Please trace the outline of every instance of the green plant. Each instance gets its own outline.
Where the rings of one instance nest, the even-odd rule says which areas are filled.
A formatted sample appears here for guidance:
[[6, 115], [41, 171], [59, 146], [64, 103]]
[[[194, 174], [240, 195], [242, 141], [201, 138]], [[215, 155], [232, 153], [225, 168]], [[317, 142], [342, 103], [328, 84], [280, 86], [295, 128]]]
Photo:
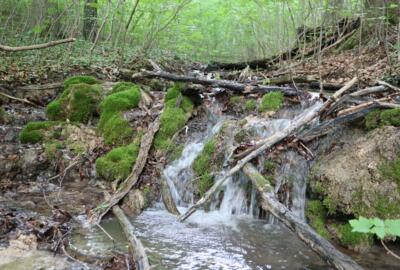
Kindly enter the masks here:
[[261, 103], [259, 107], [259, 109], [261, 112], [270, 111], [275, 111], [279, 109], [282, 105], [284, 100], [284, 96], [282, 92], [276, 91], [265, 94], [262, 98]]
[[384, 220], [377, 218], [369, 218], [359, 217], [358, 219], [354, 219], [349, 221], [353, 232], [356, 232], [368, 234], [375, 234], [379, 239], [383, 239], [388, 236], [400, 237], [400, 219], [392, 219]]
[[114, 85], [110, 93], [108, 94], [113, 94], [119, 92], [127, 90], [131, 88], [138, 88], [139, 91], [139, 87], [133, 83], [129, 82], [119, 82], [115, 85]]
[[199, 177], [198, 186], [199, 192], [201, 196], [212, 186], [213, 182], [213, 178], [211, 174], [215, 165], [216, 142], [213, 138], [205, 143], [204, 147], [201, 153], [195, 160], [192, 167], [195, 174]]
[[341, 244], [345, 246], [353, 247], [357, 248], [361, 247], [368, 247], [372, 245], [374, 240], [372, 236], [372, 235], [365, 234], [353, 231], [351, 226], [348, 222], [347, 224], [338, 225], [337, 228], [338, 237]]
[[368, 113], [365, 117], [365, 126], [367, 130], [372, 130], [376, 128], [380, 125], [380, 115], [381, 111], [377, 109], [375, 109]]
[[231, 97], [230, 98], [230, 102], [231, 104], [236, 105], [240, 103], [242, 99], [242, 97], [240, 96], [233, 96]]
[[381, 120], [383, 125], [389, 125], [396, 126], [396, 127], [400, 126], [400, 108], [395, 109], [385, 110], [380, 114]]
[[396, 182], [399, 194], [400, 194], [400, 157], [397, 158], [397, 159], [392, 162], [388, 162], [381, 164], [381, 166], [379, 168], [382, 175], [385, 179], [386, 180], [391, 180], [395, 182]]

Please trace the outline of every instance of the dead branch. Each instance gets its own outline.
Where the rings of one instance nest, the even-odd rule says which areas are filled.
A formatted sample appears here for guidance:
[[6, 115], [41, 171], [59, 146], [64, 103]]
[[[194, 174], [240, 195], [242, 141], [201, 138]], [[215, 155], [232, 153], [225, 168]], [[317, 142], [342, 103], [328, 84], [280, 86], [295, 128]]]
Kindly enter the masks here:
[[13, 100], [14, 100], [24, 103], [28, 104], [32, 106], [38, 107], [42, 107], [41, 106], [30, 101], [25, 98], [25, 99], [18, 98], [7, 94], [3, 92], [0, 92], [0, 95], [10, 99]]
[[133, 258], [135, 262], [137, 270], [151, 270], [150, 265], [146, 254], [143, 246], [141, 242], [133, 233], [134, 229], [132, 225], [129, 220], [121, 209], [117, 204], [112, 207], [112, 212], [117, 218], [121, 226], [128, 241], [130, 247], [130, 251]]
[[0, 44], [0, 49], [1, 51], [12, 52], [17, 52], [31, 50], [42, 49], [51, 47], [66, 43], [68, 43], [76, 41], [76, 39], [74, 38], [67, 38], [69, 39], [65, 39], [53, 41], [46, 43], [41, 44], [33, 45], [26, 46], [14, 47], [3, 45]]
[[314, 251], [326, 261], [337, 269], [344, 270], [354, 270], [358, 269], [360, 270], [364, 269], [348, 256], [337, 250], [330, 242], [319, 235], [305, 222], [299, 218], [276, 198], [274, 189], [269, 181], [263, 177], [251, 163], [246, 163], [242, 169], [245, 175], [250, 179], [252, 183], [257, 189], [261, 196], [261, 205], [263, 209], [269, 212], [280, 220]]
[[104, 215], [115, 205], [128, 194], [130, 190], [134, 187], [138, 180], [142, 172], [147, 161], [148, 155], [151, 148], [154, 137], [158, 130], [160, 126], [160, 116], [154, 122], [150, 124], [147, 132], [142, 136], [140, 148], [138, 156], [131, 173], [126, 180], [122, 183], [118, 189], [115, 194], [114, 194], [104, 202], [96, 208], [92, 210], [92, 213], [90, 219], [90, 223], [93, 224], [99, 223]]
[[[145, 70], [143, 71], [132, 75], [130, 79], [136, 80], [142, 78], [153, 78], [157, 77], [173, 81], [188, 82], [204, 85], [215, 86], [224, 88], [229, 89], [235, 91], [247, 93], [254, 92], [261, 92], [265, 93], [273, 91], [280, 91], [287, 96], [295, 96], [299, 94], [299, 93], [296, 89], [289, 87], [270, 86], [258, 85], [252, 85], [239, 83], [234, 81], [224, 80], [209, 79], [205, 78], [181, 75], [174, 74], [162, 71], [149, 71]], [[128, 74], [130, 72], [124, 72]]]

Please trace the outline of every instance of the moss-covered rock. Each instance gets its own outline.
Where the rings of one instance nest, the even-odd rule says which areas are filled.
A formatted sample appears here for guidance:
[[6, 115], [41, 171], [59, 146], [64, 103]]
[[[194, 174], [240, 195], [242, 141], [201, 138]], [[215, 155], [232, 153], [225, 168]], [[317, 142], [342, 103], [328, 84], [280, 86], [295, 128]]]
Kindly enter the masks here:
[[68, 119], [73, 122], [87, 123], [92, 116], [96, 113], [101, 96], [101, 87], [98, 85], [91, 85], [84, 83], [78, 84], [71, 84], [63, 93], [60, 98], [53, 101], [47, 105], [46, 110], [47, 115], [49, 119], [55, 121], [57, 120], [62, 121]]
[[175, 148], [171, 140], [175, 133], [184, 127], [186, 123], [189, 119], [193, 110], [194, 105], [188, 97], [183, 96], [181, 92], [182, 90], [179, 85], [176, 85], [167, 91], [165, 98], [165, 103], [164, 110], [160, 118], [160, 128], [155, 137], [154, 142], [154, 146], [156, 150], [169, 152]]
[[96, 172], [98, 176], [107, 181], [122, 180], [126, 179], [129, 175], [133, 166], [136, 161], [139, 152], [140, 146], [140, 138], [136, 138], [134, 142], [126, 146], [119, 147], [115, 148], [108, 153], [104, 156], [97, 159], [96, 162]]
[[129, 122], [123, 118], [123, 112], [133, 108], [137, 107], [140, 101], [141, 96], [139, 87], [134, 86], [117, 92], [108, 96], [101, 102], [100, 107], [101, 112], [98, 127], [102, 134], [105, 140], [105, 143], [111, 145], [121, 145], [131, 140], [134, 134], [133, 129], [129, 126]]
[[308, 201], [306, 210], [305, 214], [307, 219], [309, 223], [315, 230], [315, 231], [323, 237], [328, 239], [330, 238], [330, 234], [326, 228], [325, 226], [326, 220], [326, 210], [324, 206], [321, 201], [315, 200], [311, 200], [309, 201]]
[[264, 95], [259, 106], [259, 110], [262, 112], [269, 111], [277, 111], [282, 105], [284, 100], [284, 96], [283, 93], [278, 91], [273, 91], [275, 92], [270, 92]]
[[365, 116], [365, 121], [364, 119], [366, 129], [368, 130], [372, 130], [376, 128], [380, 125], [380, 115], [381, 111], [377, 109], [374, 110], [370, 112]]
[[65, 90], [69, 88], [71, 85], [84, 83], [86, 84], [93, 85], [101, 83], [94, 77], [92, 76], [74, 76], [69, 78], [64, 81], [64, 88]]
[[324, 204], [328, 209], [330, 214], [349, 215], [369, 217], [378, 217], [382, 219], [400, 218], [400, 200], [398, 174], [399, 169], [398, 158], [400, 154], [400, 129], [392, 126], [386, 126], [378, 128], [367, 133], [350, 132], [344, 135], [327, 154], [318, 157], [317, 163], [312, 169], [309, 179], [311, 191], [318, 194], [323, 200]]
[[368, 249], [374, 242], [373, 236], [372, 235], [364, 234], [365, 233], [352, 232], [352, 228], [350, 224], [346, 223], [347, 224], [342, 224], [335, 226], [337, 236], [339, 240], [340, 244], [348, 248], [358, 251], [364, 251]]
[[140, 90], [138, 86], [136, 84], [129, 82], [119, 82], [115, 85], [114, 85], [110, 93], [108, 94], [112, 94], [123, 91], [128, 90], [131, 88], [138, 88], [136, 89]]
[[20, 139], [21, 143], [37, 143], [42, 142], [50, 137], [51, 137], [50, 130], [55, 125], [59, 124], [59, 122], [51, 121], [45, 121], [43, 122], [29, 122], [23, 129], [20, 133]]

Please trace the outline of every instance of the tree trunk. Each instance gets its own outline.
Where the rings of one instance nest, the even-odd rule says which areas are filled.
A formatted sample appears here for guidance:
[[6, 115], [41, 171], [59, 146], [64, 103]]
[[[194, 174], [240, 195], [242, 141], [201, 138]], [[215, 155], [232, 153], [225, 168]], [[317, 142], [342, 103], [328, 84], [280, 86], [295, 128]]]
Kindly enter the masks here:
[[93, 42], [94, 42], [95, 38], [95, 34], [97, 31], [97, 9], [98, 1], [96, 0], [86, 0], [84, 8], [84, 16], [83, 35], [85, 39], [85, 40], [89, 40]]

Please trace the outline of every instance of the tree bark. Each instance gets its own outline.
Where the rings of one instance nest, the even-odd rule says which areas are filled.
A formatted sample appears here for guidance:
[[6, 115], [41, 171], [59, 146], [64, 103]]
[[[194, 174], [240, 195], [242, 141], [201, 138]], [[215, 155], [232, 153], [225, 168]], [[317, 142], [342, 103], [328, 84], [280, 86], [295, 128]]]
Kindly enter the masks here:
[[[212, 86], [216, 86], [228, 89], [239, 92], [249, 93], [254, 92], [261, 92], [265, 93], [275, 91], [281, 91], [284, 95], [289, 96], [297, 96], [300, 92], [295, 89], [290, 87], [269, 86], [259, 85], [252, 85], [239, 83], [234, 81], [224, 80], [209, 79], [205, 78], [188, 76], [182, 75], [178, 75], [162, 71], [144, 71], [132, 75], [130, 79], [136, 80], [137, 79], [146, 77], [148, 78], [152, 78], [156, 77], [174, 81], [187, 82], [191, 82], [197, 84], [207, 85]], [[125, 71], [125, 73], [129, 73]]]
[[98, 1], [96, 0], [86, 0], [84, 8], [84, 12], [83, 31], [83, 35], [85, 39], [94, 42], [95, 38], [95, 34], [93, 34], [97, 32], [97, 18], [98, 14], [97, 7]]
[[261, 203], [263, 209], [269, 212], [276, 217], [291, 230], [304, 242], [324, 260], [338, 270], [360, 270], [364, 269], [348, 256], [340, 252], [328, 241], [315, 232], [307, 223], [300, 219], [290, 210], [276, 199], [273, 187], [269, 181], [262, 176], [252, 164], [248, 163], [244, 165], [242, 170], [246, 176], [250, 179], [253, 184], [257, 189], [261, 196], [262, 204]]
[[123, 229], [125, 235], [128, 240], [130, 251], [132, 256], [135, 261], [136, 269], [139, 270], [151, 270], [150, 265], [143, 246], [140, 240], [133, 233], [134, 229], [129, 220], [126, 216], [121, 208], [117, 205], [112, 207], [113, 214], [117, 217], [120, 224]]

